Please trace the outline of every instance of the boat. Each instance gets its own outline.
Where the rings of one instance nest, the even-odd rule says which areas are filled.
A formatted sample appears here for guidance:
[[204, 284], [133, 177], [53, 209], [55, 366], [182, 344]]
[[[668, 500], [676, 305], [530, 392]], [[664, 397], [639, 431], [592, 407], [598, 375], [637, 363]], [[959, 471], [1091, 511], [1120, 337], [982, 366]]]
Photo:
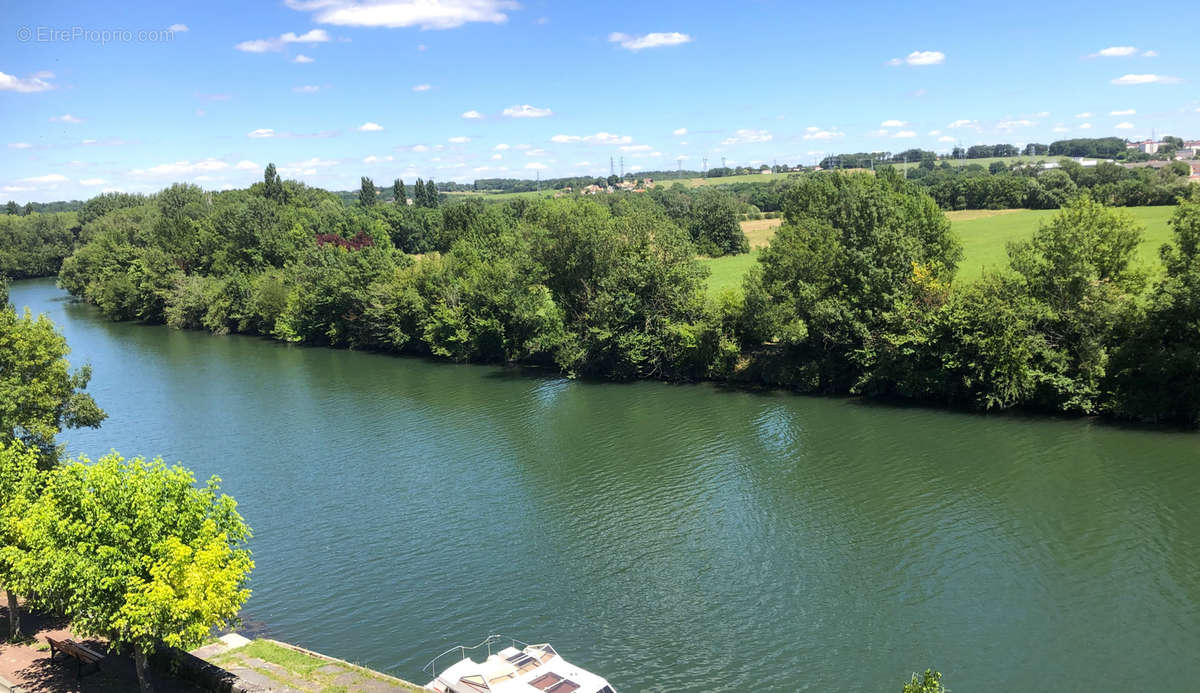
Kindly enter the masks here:
[[[548, 643], [531, 645], [503, 635], [492, 635], [475, 646], [455, 646], [430, 661], [424, 669], [435, 678], [424, 688], [439, 693], [567, 693], [616, 693], [614, 688], [603, 678], [568, 662]], [[477, 662], [472, 656], [480, 656], [486, 647], [486, 656]], [[448, 665], [443, 668], [438, 665], [443, 662]]]

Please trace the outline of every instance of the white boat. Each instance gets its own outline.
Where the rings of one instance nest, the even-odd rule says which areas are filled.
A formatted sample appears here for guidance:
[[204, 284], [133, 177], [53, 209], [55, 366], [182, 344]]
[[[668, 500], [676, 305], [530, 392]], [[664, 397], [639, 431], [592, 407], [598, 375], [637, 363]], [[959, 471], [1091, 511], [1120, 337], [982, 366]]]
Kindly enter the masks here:
[[[569, 663], [548, 643], [531, 645], [501, 635], [493, 635], [474, 646], [455, 646], [432, 660], [425, 668], [434, 678], [425, 688], [440, 693], [595, 693], [615, 693], [615, 689], [603, 678]], [[485, 647], [487, 654], [481, 661], [475, 661], [468, 653], [482, 652]], [[438, 665], [443, 661], [449, 664], [444, 669]]]

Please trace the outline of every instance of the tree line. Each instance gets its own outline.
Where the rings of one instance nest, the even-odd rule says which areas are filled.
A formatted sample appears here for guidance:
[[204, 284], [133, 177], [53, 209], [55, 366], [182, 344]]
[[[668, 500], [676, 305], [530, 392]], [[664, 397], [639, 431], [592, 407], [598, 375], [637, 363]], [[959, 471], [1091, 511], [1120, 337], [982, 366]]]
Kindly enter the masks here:
[[[781, 190], [784, 224], [740, 289], [709, 297], [697, 248], [744, 250], [744, 237], [736, 227], [737, 199], [714, 188], [667, 187], [647, 193], [539, 200], [513, 199], [497, 205], [468, 200], [435, 208], [347, 205], [330, 193], [285, 180], [286, 204], [265, 198], [261, 187], [210, 194], [188, 185], [174, 185], [137, 206], [114, 211], [84, 225], [77, 250], [62, 265], [60, 285], [114, 319], [264, 335], [285, 341], [483, 362], [530, 364], [586, 378], [713, 379], [821, 393], [909, 399], [982, 410], [1018, 407], [1071, 414], [1095, 414], [1194, 425], [1200, 412], [1194, 327], [1200, 312], [1200, 268], [1196, 261], [1200, 195], [1193, 192], [1171, 219], [1177, 242], [1165, 252], [1162, 273], [1149, 275], [1132, 263], [1141, 228], [1128, 217], [1085, 194], [1065, 199], [1060, 213], [1037, 230], [1030, 242], [1010, 247], [1010, 268], [966, 285], [953, 280], [961, 250], [938, 203], [922, 186], [887, 168], [877, 173], [802, 175]], [[709, 225], [730, 233], [706, 235]]]
[[232, 499], [221, 493], [218, 477], [198, 487], [192, 474], [181, 466], [168, 467], [162, 460], [126, 459], [114, 452], [93, 463], [85, 458], [65, 460], [55, 438], [63, 428], [98, 427], [107, 415], [85, 391], [91, 373], [87, 367], [70, 370], [67, 342], [45, 316], [19, 315], [7, 301], [7, 289], [0, 284], [0, 586], [7, 594], [10, 640], [21, 639], [19, 594], [27, 606], [68, 618], [76, 635], [106, 637], [112, 650], [132, 650], [141, 690], [151, 691], [147, 659], [163, 646], [191, 649], [208, 637], [213, 628], [230, 624], [249, 595], [247, 580], [253, 564], [245, 544], [251, 534]]

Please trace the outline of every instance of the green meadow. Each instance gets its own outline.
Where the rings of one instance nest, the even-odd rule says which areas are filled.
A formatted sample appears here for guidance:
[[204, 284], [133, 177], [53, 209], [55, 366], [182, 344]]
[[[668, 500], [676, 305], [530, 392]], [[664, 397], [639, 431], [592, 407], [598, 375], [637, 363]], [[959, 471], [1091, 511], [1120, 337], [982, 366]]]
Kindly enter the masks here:
[[[1009, 241], [1029, 239], [1039, 224], [1053, 216], [1058, 210], [971, 210], [947, 213], [964, 249], [964, 258], [959, 266], [957, 277], [959, 281], [972, 281], [988, 270], [1001, 270], [1007, 266], [1006, 246]], [[1175, 210], [1174, 206], [1121, 208], [1145, 227], [1143, 238], [1138, 250], [1138, 260], [1150, 267], [1157, 267], [1159, 262], [1158, 251], [1163, 244], [1170, 241], [1171, 234], [1168, 221]], [[746, 254], [716, 258], [703, 258], [702, 262], [710, 268], [708, 283], [710, 293], [716, 293], [728, 287], [740, 287], [743, 275], [757, 262], [758, 249]]]

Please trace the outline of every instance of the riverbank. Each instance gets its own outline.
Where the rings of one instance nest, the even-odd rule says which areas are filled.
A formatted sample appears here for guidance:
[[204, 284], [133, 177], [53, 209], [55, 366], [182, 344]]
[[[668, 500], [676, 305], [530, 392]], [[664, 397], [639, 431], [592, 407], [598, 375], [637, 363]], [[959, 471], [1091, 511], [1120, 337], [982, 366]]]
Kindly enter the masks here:
[[368, 691], [372, 693], [402, 693], [425, 690], [416, 684], [355, 664], [290, 644], [270, 639], [247, 640], [232, 633], [215, 643], [193, 651], [192, 654], [233, 674], [240, 680], [269, 690], [329, 692], [340, 691]]
[[[290, 644], [270, 639], [250, 640], [232, 632], [185, 655], [178, 651], [162, 651], [151, 674], [156, 693], [204, 693], [208, 691], [303, 693], [333, 693], [341, 691], [368, 691], [372, 693], [405, 693], [424, 690], [416, 684], [365, 667]], [[44, 614], [26, 612], [22, 609], [22, 629], [27, 637], [20, 643], [0, 643], [0, 693], [63, 693], [86, 690], [90, 693], [125, 693], [138, 687], [132, 659], [128, 655], [108, 652], [106, 640], [95, 638], [82, 639], [74, 635], [67, 621]], [[51, 637], [56, 641], [72, 639], [95, 651], [106, 655], [96, 668], [84, 668], [82, 678], [78, 678], [77, 662], [60, 654], [52, 662], [48, 641]], [[0, 606], [0, 622], [7, 633], [9, 615], [6, 606]]]

